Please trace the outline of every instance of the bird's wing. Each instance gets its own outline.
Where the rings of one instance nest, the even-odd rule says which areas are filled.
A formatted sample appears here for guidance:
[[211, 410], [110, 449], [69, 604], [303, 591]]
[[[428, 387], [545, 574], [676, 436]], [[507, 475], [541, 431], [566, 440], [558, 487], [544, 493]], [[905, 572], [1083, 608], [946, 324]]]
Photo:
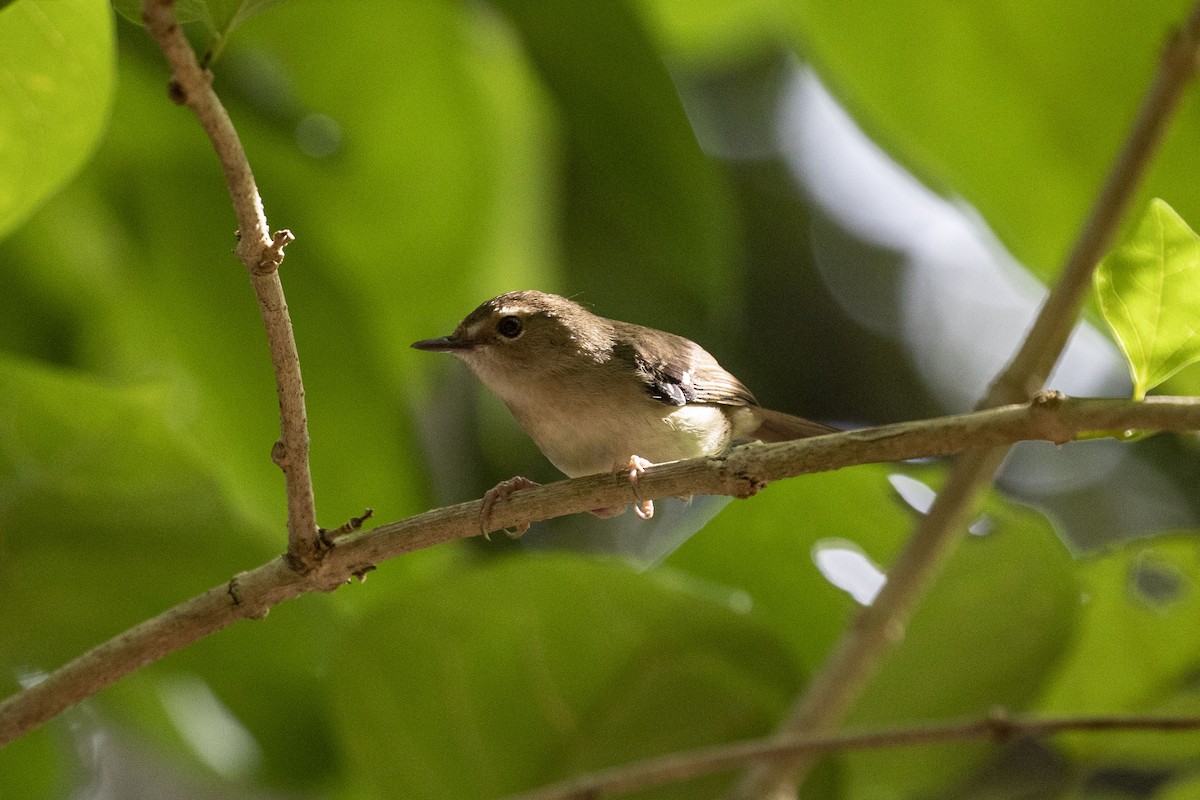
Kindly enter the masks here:
[[753, 395], [738, 379], [721, 367], [714, 357], [698, 345], [688, 339], [664, 332], [638, 326], [638, 330], [631, 335], [621, 337], [627, 344], [618, 345], [614, 351], [614, 357], [633, 367], [641, 378], [650, 397], [667, 405], [681, 406], [691, 403], [739, 406], [758, 405]]

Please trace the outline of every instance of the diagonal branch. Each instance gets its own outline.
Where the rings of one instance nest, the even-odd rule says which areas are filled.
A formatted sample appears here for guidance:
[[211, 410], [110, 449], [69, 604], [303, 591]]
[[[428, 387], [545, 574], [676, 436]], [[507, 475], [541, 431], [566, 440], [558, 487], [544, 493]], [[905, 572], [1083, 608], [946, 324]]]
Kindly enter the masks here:
[[[1169, 40], [1133, 124], [1077, 238], [1059, 278], [1019, 351], [978, 406], [984, 408], [1024, 400], [1042, 388], [1073, 330], [1087, 295], [1095, 266], [1109, 246], [1190, 82], [1196, 77], [1200, 55], [1200, 6], [1197, 2], [1183, 26]], [[980, 492], [992, 484], [1008, 448], [970, 450], [956, 462], [930, 511], [920, 521], [889, 574], [888, 581], [872, 605], [864, 609], [834, 647], [821, 669], [778, 728], [781, 736], [834, 729], [855, 704], [892, 644], [901, 637], [919, 602], [939, 572], [942, 564], [963, 535]], [[794, 758], [751, 767], [734, 790], [736, 800], [790, 800], [816, 756], [803, 753]]]
[[270, 234], [258, 189], [247, 158], [232, 122], [212, 87], [212, 73], [201, 67], [174, 14], [174, 0], [143, 0], [143, 18], [149, 32], [161, 48], [172, 71], [169, 94], [174, 101], [192, 109], [211, 142], [221, 164], [238, 224], [238, 243], [234, 252], [248, 271], [265, 326], [276, 379], [282, 432], [272, 451], [272, 457], [285, 474], [288, 520], [288, 564], [301, 573], [311, 569], [319, 557], [315, 505], [309, 463], [309, 441], [305, 400], [299, 360], [286, 300], [278, 273], [286, 247], [294, 238], [288, 230]]
[[[971, 448], [992, 447], [1024, 440], [1044, 440], [1062, 444], [1083, 432], [1136, 430], [1177, 432], [1200, 430], [1200, 398], [1153, 397], [1141, 402], [1117, 399], [1074, 399], [1046, 392], [1031, 403], [954, 416], [904, 423], [775, 444], [753, 444], [739, 447], [722, 456], [651, 466], [638, 478], [637, 499], [654, 499], [693, 494], [752, 495], [770, 481], [857, 465], [957, 453]], [[480, 534], [480, 500], [435, 510], [365, 531], [333, 536], [330, 549], [312, 570], [299, 574], [282, 557], [250, 570], [114, 637], [48, 675], [43, 681], [0, 702], [0, 747], [132, 672], [242, 619], [261, 619], [273, 606], [306, 593], [333, 590], [384, 561], [409, 552]], [[496, 530], [600, 508], [619, 507], [636, 499], [627, 478], [603, 473], [516, 492], [493, 508], [488, 520]]]

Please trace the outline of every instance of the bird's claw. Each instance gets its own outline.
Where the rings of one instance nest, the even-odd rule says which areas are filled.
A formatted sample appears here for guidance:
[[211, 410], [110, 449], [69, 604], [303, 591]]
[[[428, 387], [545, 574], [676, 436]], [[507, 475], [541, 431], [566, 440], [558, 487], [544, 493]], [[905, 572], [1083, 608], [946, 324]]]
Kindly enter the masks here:
[[627, 465], [622, 465], [619, 469], [627, 471], [631, 487], [637, 500], [633, 505], [634, 510], [638, 517], [644, 520], [652, 519], [654, 512], [653, 500], [642, 500], [638, 497], [637, 488], [640, 474], [647, 468], [653, 466], [653, 462], [636, 455], [631, 455]]
[[[486, 539], [490, 539], [490, 516], [496, 503], [507, 499], [515, 491], [537, 487], [541, 485], [520, 475], [501, 482], [486, 492], [482, 500], [479, 520], [480, 530]], [[504, 532], [511, 538], [520, 538], [530, 527], [530, 523], [524, 522], [509, 528], [505, 528]]]

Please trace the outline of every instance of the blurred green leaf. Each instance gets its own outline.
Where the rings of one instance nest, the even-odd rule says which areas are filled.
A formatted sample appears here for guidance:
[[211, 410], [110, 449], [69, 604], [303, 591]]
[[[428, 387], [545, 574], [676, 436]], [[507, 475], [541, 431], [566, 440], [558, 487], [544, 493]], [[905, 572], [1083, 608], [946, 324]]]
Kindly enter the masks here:
[[112, 13], [106, 0], [20, 0], [0, 9], [0, 82], [0, 237], [16, 226], [79, 170], [94, 148], [106, 125], [115, 79]]
[[[673, 83], [709, 85], [746, 69], [745, 55], [802, 41], [827, 82], [886, 144], [940, 187], [974, 202], [1019, 256], [1047, 275], [1088, 200], [1145, 79], [1174, 1], [1130, 12], [1112, 0], [1085, 6], [865, 4], [701, 3], [631, 7], [599, 3], [401, 4], [279, 4], [270, 14], [244, 20], [244, 2], [192, 3], [193, 17], [211, 33], [240, 26], [214, 77], [252, 159], [272, 224], [298, 234], [282, 270], [305, 369], [320, 522], [332, 526], [372, 504], [383, 521], [427, 508], [437, 474], [452, 476], [444, 498], [472, 497], [481, 437], [443, 411], [472, 397], [436, 359], [408, 350], [409, 341], [443, 333], [484, 297], [523, 286], [578, 292], [606, 313], [690, 334], [737, 310], [767, 272], [795, 280], [774, 254], [810, 250], [808, 214], [779, 162], [720, 164], [700, 150]], [[683, 549], [671, 568], [638, 577], [615, 565], [527, 557], [463, 572], [464, 552], [494, 554], [498, 543], [436, 548], [384, 566], [364, 585], [278, 607], [264, 622], [242, 623], [117, 684], [67, 722], [89, 719], [91, 709], [193, 765], [205, 762], [166, 700], [182, 686], [205, 685], [262, 750], [240, 781], [333, 796], [425, 791], [431, 797], [521, 787], [667, 748], [767, 732], [799, 684], [795, 664], [818, 665], [857, 605], [814, 566], [814, 551], [848, 557], [865, 573], [891, 562], [913, 519], [877, 468], [787, 482], [734, 507]], [[166, 68], [152, 41], [127, 28], [114, 123], [91, 166], [1, 244], [0, 345], [17, 358], [0, 404], [0, 429], [35, 432], [0, 442], [0, 605], [30, 611], [0, 627], [0, 648], [7, 668], [44, 668], [282, 548], [282, 479], [268, 456], [278, 425], [268, 354], [244, 272], [230, 254], [235, 223], [211, 148], [190, 114], [165, 99]], [[855, 718], [866, 723], [1027, 705], [1075, 637], [1077, 577], [1040, 517], [992, 499], [986, 512], [993, 532], [967, 541]], [[815, 797], [839, 796], [844, 782], [862, 796], [931, 795], [979, 761], [973, 747], [827, 759], [828, 781], [806, 788]], [[59, 724], [0, 758], [0, 775], [34, 775], [31, 791], [69, 793], [87, 778], [51, 785], [70, 724]], [[1186, 116], [1152, 182], [1187, 209], [1200, 206], [1191, 168], [1197, 121]], [[791, 62], [767, 57], [777, 76], [729, 116], [771, 108]], [[813, 356], [800, 346], [764, 366], [800, 373]], [[872, 358], [845, 359], [847, 372], [867, 372], [890, 351], [873, 343]], [[1184, 708], [1194, 699], [1183, 689], [1162, 697], [1161, 708]], [[737, 195], [723, 181], [738, 170], [755, 189]], [[434, 406], [417, 434], [413, 407]], [[697, 784], [653, 795], [694, 796]], [[897, 413], [889, 386], [880, 414]], [[745, 121], [774, 133], [772, 118]]]
[[[219, 58], [233, 34], [241, 24], [279, 2], [281, 0], [178, 0], [174, 6], [175, 17], [178, 22], [185, 25], [199, 23], [206, 34], [204, 62], [210, 64]], [[113, 0], [113, 4], [119, 13], [135, 24], [142, 25], [142, 0]]]
[[[895, 724], [924, 719], [983, 714], [997, 704], [1020, 709], [1030, 704], [1064, 652], [1074, 626], [1077, 593], [1069, 558], [1042, 515], [991, 496], [985, 505], [986, 535], [969, 537], [957, 549], [895, 651], [890, 655], [847, 724]], [[845, 589], [834, 584], [870, 586], [874, 565], [888, 565], [912, 527], [915, 513], [887, 482], [893, 467], [867, 466], [776, 483], [750, 501], [735, 503], [667, 560], [667, 564], [729, 590], [744, 592], [756, 612], [810, 669], [816, 669], [858, 606]], [[858, 797], [887, 798], [929, 795], [957, 780], [985, 754], [982, 747], [963, 745], [850, 754], [845, 759], [848, 782]], [[827, 559], [841, 558], [841, 568]]]
[[64, 662], [106, 637], [227, 578], [236, 571], [268, 558], [273, 551], [255, 543], [250, 523], [235, 512], [192, 441], [176, 424], [169, 394], [162, 385], [120, 387], [4, 357], [0, 361], [0, 533], [6, 557], [0, 564], [0, 593], [4, 607], [23, 609], [19, 619], [9, 614], [0, 625], [0, 654], [8, 667], [49, 668]]
[[1195, 320], [1196, 309], [1200, 307], [1200, 239], [1165, 201], [1155, 199], [1149, 206], [1131, 237], [1105, 257], [1098, 266], [1094, 281], [1100, 308], [1127, 359], [1134, 384], [1134, 398], [1138, 399], [1186, 366], [1200, 360], [1200, 329]]
[[1200, 796], [1200, 776], [1193, 773], [1189, 775], [1169, 782], [1159, 788], [1153, 796], [1153, 800], [1194, 800]]
[[[501, 0], [496, 5], [512, 19], [561, 117], [566, 160], [562, 185], [564, 265], [567, 286], [589, 286], [581, 300], [614, 309], [619, 299], [629, 319], [656, 319], [658, 326], [685, 334], [695, 325], [697, 308], [714, 316], [726, 308], [712, 299], [728, 297], [732, 248], [728, 193], [712, 163], [701, 151], [667, 70], [643, 22], [626, 4], [592, 0]], [[661, 303], [663, 296], [675, 298], [673, 303]]]
[[[1138, 101], [1151, 81], [1165, 37], [1187, 17], [1189, 0], [1166, 0], [1142, 5], [1135, 14], [1124, 0], [1044, 5], [1018, 0], [957, 4], [900, 0], [848, 3], [832, 0], [787, 4], [797, 32], [797, 47], [873, 139], [939, 191], [971, 202], [1007, 247], [1029, 269], [1047, 281], [1055, 274], [1117, 149]], [[1200, 117], [1181, 113], [1141, 195], [1171, 196], [1186, 217], [1200, 212], [1200, 185], [1190, 178]], [[1087, 47], [1063, 46], [1066, 42], [1087, 42]]]
[[[177, 21], [182, 24], [187, 24], [209, 20], [211, 16], [208, 0], [176, 0], [174, 10]], [[112, 5], [121, 15], [131, 22], [140, 26], [144, 25], [142, 18], [142, 12], [143, 0], [112, 0]]]
[[281, 1], [279, 0], [206, 0], [204, 4], [207, 8], [209, 17], [215, 29], [226, 36], [241, 23]]
[[[439, 798], [491, 797], [650, 755], [766, 733], [799, 683], [788, 655], [751, 618], [697, 596], [685, 585], [634, 573], [622, 565], [561, 557], [521, 557], [408, 588], [349, 627], [334, 664], [343, 737], [353, 767], [378, 797]], [[653, 798], [712, 796], [728, 778], [720, 776], [658, 790]]]
[[[264, 620], [244, 620], [122, 680], [102, 695], [104, 715], [89, 722], [135, 732], [178, 759], [243, 784], [311, 791], [328, 785], [340, 772], [342, 760], [330, 705], [329, 656], [337, 635], [337, 620], [328, 597], [306, 596], [272, 609]], [[214, 731], [204, 705], [192, 711], [196, 689], [210, 693], [230, 717], [226, 729], [237, 734], [238, 751], [216, 759], [195, 743], [221, 734], [221, 728]]]
[[206, 15], [204, 20], [213, 33], [213, 41], [209, 44], [205, 58], [210, 63], [218, 59], [238, 27], [247, 20], [279, 2], [281, 0], [208, 0], [203, 4]]
[[[238, 513], [194, 443], [175, 419], [174, 395], [161, 385], [120, 387], [5, 357], [0, 358], [0, 489], [0, 606], [21, 611], [0, 621], [0, 659], [6, 692], [13, 689], [12, 676], [52, 669], [120, 631], [272, 557], [284, 547], [283, 529], [275, 530], [276, 547], [263, 546], [266, 538]], [[209, 685], [258, 740], [263, 751], [260, 772], [275, 781], [301, 785], [329, 765], [298, 745], [322, 739], [322, 697], [311, 693], [325, 654], [320, 631], [328, 620], [328, 601], [308, 599], [303, 613], [291, 605], [271, 613], [271, 624], [242, 624], [209, 638], [121, 683], [102, 695], [106, 716], [90, 723], [100, 725], [111, 716], [164, 742], [179, 739], [160, 705], [167, 689], [181, 674]], [[273, 731], [285, 717], [295, 740]], [[247, 669], [246, 653], [256, 652], [253, 669]]]
[[42, 729], [12, 742], [0, 750], [0, 774], [3, 778], [6, 800], [40, 800], [44, 798], [65, 796], [76, 775], [64, 767], [59, 739], [50, 730]]
[[[1192, 714], [1200, 712], [1200, 696], [1193, 683], [1200, 665], [1200, 628], [1195, 623], [1200, 617], [1200, 558], [1193, 535], [1171, 539], [1132, 543], [1115, 552], [1083, 562], [1079, 569], [1083, 593], [1080, 630], [1065, 662], [1048, 689], [1041, 708], [1052, 713], [1169, 713]], [[1200, 745], [1200, 734], [1130, 732], [1099, 736], [1064, 737], [1073, 752], [1093, 758], [1158, 765], [1194, 755]]]
[[[984, 715], [996, 706], [1019, 710], [1033, 705], [1070, 649], [1070, 643], [1078, 625], [1080, 589], [1073, 562], [1047, 518], [992, 491], [985, 496], [982, 511], [972, 528], [983, 533], [969, 535], [956, 549], [919, 607], [902, 643], [892, 650], [849, 718], [848, 724], [902, 724], [906, 721]], [[901, 798], [932, 791], [964, 777], [974, 764], [995, 752], [989, 743], [864, 752], [847, 759], [854, 786], [864, 797]], [[938, 477], [941, 471], [923, 470], [915, 474]]]
[[759, 50], [778, 46], [780, 29], [787, 30], [791, 25], [787, 0], [743, 0], [737, 3], [729, 3], [722, 0], [693, 0], [683, 3], [673, 0], [643, 0], [635, 5], [644, 13], [663, 43], [663, 48], [679, 59], [699, 65], [717, 60], [735, 61], [756, 55]]
[[[219, 75], [228, 82], [226, 92], [254, 160], [271, 218], [298, 234], [289, 258], [308, 250], [311, 265], [291, 278], [290, 291], [313, 269], [340, 295], [338, 317], [362, 329], [372, 357], [371, 376], [385, 382], [392, 397], [410, 399], [423, 375], [443, 373], [438, 361], [408, 348], [411, 341], [445, 333], [482, 300], [517, 287], [544, 286], [554, 280], [554, 175], [544, 158], [555, 146], [555, 132], [544, 94], [512, 28], [496, 14], [451, 4], [365, 3], [348, 16], [342, 7], [281, 3], [269, 15], [247, 23], [261, 47], [230, 52]], [[341, 147], [323, 160], [306, 155], [297, 144], [298, 125], [311, 114], [329, 116], [341, 131]], [[316, 27], [330, 52], [355, 52], [354, 63], [331, 77], [328, 63], [314, 58], [305, 40]]]

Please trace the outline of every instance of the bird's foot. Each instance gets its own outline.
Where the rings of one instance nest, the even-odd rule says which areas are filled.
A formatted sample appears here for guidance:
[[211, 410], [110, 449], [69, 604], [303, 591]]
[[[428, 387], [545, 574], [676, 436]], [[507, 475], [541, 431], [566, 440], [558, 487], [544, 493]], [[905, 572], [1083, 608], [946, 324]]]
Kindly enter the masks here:
[[[489, 538], [490, 524], [489, 520], [493, 509], [496, 503], [506, 500], [513, 492], [540, 486], [541, 485], [522, 476], [516, 476], [498, 484], [486, 492], [482, 500], [479, 521], [480, 529], [485, 538]], [[505, 528], [504, 532], [511, 538], [519, 538], [529, 529], [530, 524], [526, 522], [509, 528]]]
[[652, 519], [654, 512], [653, 500], [641, 500], [637, 492], [639, 476], [645, 469], [654, 465], [651, 461], [636, 455], [631, 455], [628, 464], [618, 466], [617, 471], [627, 473], [636, 501], [633, 506], [635, 513], [643, 520]]
[[[639, 476], [647, 467], [655, 466], [653, 462], [636, 455], [631, 455], [627, 464], [619, 464], [615, 466], [614, 473], [618, 476], [627, 476], [634, 494], [637, 499], [633, 506], [635, 513], [643, 520], [652, 519], [654, 512], [653, 500], [641, 500], [637, 493], [637, 487]], [[623, 514], [627, 506], [593, 509], [590, 513], [600, 518], [609, 518]]]

